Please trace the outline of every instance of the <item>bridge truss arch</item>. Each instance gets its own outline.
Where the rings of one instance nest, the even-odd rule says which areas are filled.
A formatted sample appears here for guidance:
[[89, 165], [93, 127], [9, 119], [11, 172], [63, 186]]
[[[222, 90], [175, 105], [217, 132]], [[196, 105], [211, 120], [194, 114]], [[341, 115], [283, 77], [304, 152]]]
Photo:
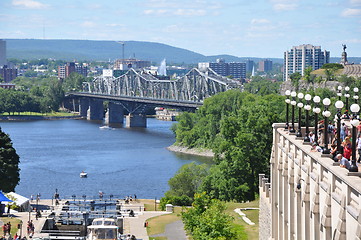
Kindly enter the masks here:
[[150, 74], [146, 70], [137, 71], [133, 69], [128, 70], [126, 73], [116, 78], [103, 76], [95, 77], [92, 82], [83, 83], [83, 92], [95, 94], [103, 94], [117, 96], [139, 97], [157, 99], [167, 99], [179, 101], [188, 101], [201, 102], [206, 98], [229, 89], [240, 88], [240, 83], [236, 81], [219, 75], [209, 68], [204, 71], [200, 71], [198, 68], [193, 68], [184, 76], [175, 80], [161, 80]]

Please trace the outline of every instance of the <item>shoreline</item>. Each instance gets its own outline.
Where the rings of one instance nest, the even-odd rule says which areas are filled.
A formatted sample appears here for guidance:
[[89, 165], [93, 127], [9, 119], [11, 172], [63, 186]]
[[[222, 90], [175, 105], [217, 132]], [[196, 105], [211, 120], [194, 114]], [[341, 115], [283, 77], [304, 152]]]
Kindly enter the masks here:
[[28, 116], [13, 116], [9, 115], [11, 116], [0, 116], [0, 121], [24, 121], [43, 120], [52, 120], [69, 119], [81, 119], [83, 118], [79, 115], [75, 116]]
[[182, 146], [174, 145], [170, 145], [172, 146], [167, 147], [168, 150], [173, 152], [185, 154], [200, 156], [205, 157], [213, 158], [215, 154], [211, 151], [213, 150], [206, 149], [192, 148], [190, 148]]

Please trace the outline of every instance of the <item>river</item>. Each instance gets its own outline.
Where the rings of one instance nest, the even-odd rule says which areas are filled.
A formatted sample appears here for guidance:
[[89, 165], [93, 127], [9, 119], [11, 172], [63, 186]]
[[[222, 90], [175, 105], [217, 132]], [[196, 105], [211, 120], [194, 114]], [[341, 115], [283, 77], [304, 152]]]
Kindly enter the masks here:
[[[136, 194], [138, 198], [161, 198], [169, 188], [167, 182], [182, 165], [195, 161], [200, 164], [208, 159], [195, 156], [181, 154], [170, 152], [166, 148], [174, 143], [175, 138], [170, 128], [173, 122], [161, 121], [151, 118], [147, 122], [148, 128], [142, 129], [119, 128], [115, 129], [100, 129], [100, 124], [84, 120], [64, 120], [13, 122], [1, 122], [0, 125], [3, 131], [9, 134], [20, 158], [20, 183], [16, 188], [16, 192], [26, 197], [40, 193], [42, 198], [51, 198], [57, 189], [61, 197], [68, 197], [75, 195], [79, 197], [85, 195], [89, 197], [96, 196], [100, 190], [107, 195], [123, 196]], [[86, 171], [89, 178], [79, 178], [80, 171]]]

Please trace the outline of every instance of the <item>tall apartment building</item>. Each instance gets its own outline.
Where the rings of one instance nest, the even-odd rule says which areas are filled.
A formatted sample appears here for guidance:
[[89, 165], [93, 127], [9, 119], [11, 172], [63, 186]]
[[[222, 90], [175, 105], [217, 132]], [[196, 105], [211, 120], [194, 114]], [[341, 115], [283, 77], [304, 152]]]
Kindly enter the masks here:
[[7, 65], [6, 50], [6, 41], [1, 39], [0, 40], [0, 66], [2, 66]]
[[224, 59], [217, 59], [217, 61], [215, 62], [206, 62], [198, 63], [198, 68], [201, 69], [210, 68], [216, 72], [218, 74], [222, 76], [227, 76], [231, 75], [236, 78], [246, 79], [246, 63], [235, 62], [227, 63], [226, 63]]
[[295, 46], [289, 51], [284, 52], [284, 80], [289, 80], [289, 76], [293, 73], [300, 72], [303, 77], [304, 73], [304, 69], [311, 66], [314, 71], [322, 67], [322, 64], [329, 63], [330, 55], [330, 51], [322, 50], [320, 46], [314, 46], [310, 44], [303, 44], [305, 45]]
[[10, 82], [16, 78], [18, 74], [18, 70], [15, 68], [8, 68], [7, 64], [2, 66], [0, 66], [0, 75], [5, 83], [9, 83]]
[[88, 72], [88, 68], [85, 66], [83, 66], [73, 62], [69, 62], [62, 66], [58, 66], [58, 78], [60, 79], [64, 79], [68, 77], [72, 72], [76, 72], [86, 77], [87, 77]]
[[253, 70], [254, 65], [254, 61], [249, 59], [247, 59], [246, 62], [246, 71], [248, 72], [252, 72]]
[[271, 60], [265, 59], [267, 60], [263, 60], [259, 62], [259, 71], [262, 72], [267, 72], [271, 71], [273, 66], [272, 67], [273, 63]]

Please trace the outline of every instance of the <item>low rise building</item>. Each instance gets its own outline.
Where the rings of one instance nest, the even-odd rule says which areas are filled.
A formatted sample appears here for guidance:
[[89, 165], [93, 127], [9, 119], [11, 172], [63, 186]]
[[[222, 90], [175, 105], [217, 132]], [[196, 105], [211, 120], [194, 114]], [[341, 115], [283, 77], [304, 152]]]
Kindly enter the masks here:
[[58, 78], [60, 79], [64, 79], [68, 77], [71, 73], [76, 72], [84, 76], [85, 77], [87, 77], [88, 71], [88, 67], [84, 65], [82, 65], [78, 63], [73, 62], [69, 62], [64, 65], [60, 66], [58, 66]]

